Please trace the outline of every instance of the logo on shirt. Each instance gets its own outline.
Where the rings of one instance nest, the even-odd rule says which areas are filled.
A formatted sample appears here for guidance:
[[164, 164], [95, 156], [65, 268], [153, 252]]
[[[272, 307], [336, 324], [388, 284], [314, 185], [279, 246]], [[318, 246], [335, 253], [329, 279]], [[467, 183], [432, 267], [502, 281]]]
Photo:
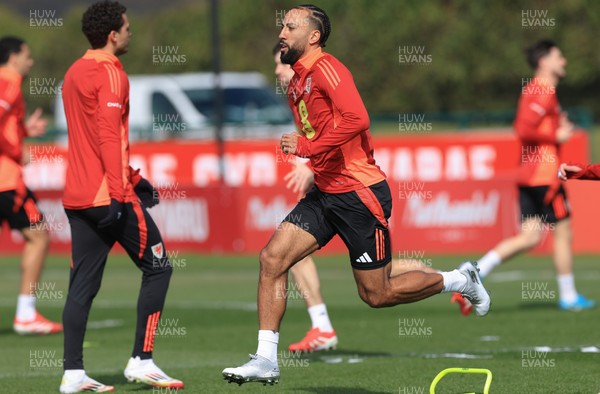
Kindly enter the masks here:
[[310, 92], [312, 81], [312, 77], [308, 77], [306, 80], [305, 88], [304, 90], [306, 94], [310, 94]]
[[158, 244], [151, 246], [151, 250], [154, 256], [159, 259], [163, 257], [164, 250], [162, 242], [159, 242]]
[[122, 105], [120, 103], [116, 102], [107, 102], [107, 107], [115, 107], [121, 109], [122, 107]]

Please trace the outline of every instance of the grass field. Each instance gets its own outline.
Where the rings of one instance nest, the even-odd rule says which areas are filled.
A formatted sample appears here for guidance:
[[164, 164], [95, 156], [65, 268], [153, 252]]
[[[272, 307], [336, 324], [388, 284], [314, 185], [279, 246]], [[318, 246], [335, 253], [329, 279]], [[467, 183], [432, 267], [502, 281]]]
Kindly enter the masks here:
[[[497, 270], [485, 283], [492, 292], [492, 312], [486, 318], [462, 317], [446, 294], [414, 304], [379, 310], [371, 309], [359, 299], [346, 257], [317, 257], [323, 292], [340, 342], [337, 350], [300, 357], [285, 351], [288, 344], [302, 337], [309, 325], [309, 319], [297, 290], [292, 288], [280, 339], [281, 382], [273, 387], [251, 384], [239, 386], [222, 381], [221, 369], [246, 362], [248, 353], [256, 351], [257, 324], [256, 307], [257, 258], [253, 257], [233, 257], [192, 255], [179, 258], [156, 341], [155, 360], [168, 373], [183, 380], [188, 393], [337, 393], [364, 394], [389, 393], [409, 394], [428, 393], [431, 379], [446, 367], [488, 367], [494, 375], [490, 393], [598, 393], [600, 389], [599, 373], [600, 354], [580, 351], [585, 347], [600, 346], [598, 331], [598, 310], [577, 313], [559, 312], [556, 307], [556, 285], [549, 257], [522, 256]], [[121, 372], [130, 355], [134, 331], [136, 299], [140, 274], [124, 255], [109, 259], [101, 289], [89, 319], [90, 327], [86, 335], [85, 366], [89, 375], [104, 383], [114, 385], [119, 393], [165, 393], [169, 391], [126, 382]], [[4, 270], [0, 278], [0, 393], [57, 393], [62, 371], [62, 336], [20, 337], [13, 333], [11, 327], [19, 281], [18, 258], [2, 257], [0, 261]], [[48, 262], [38, 294], [40, 310], [50, 318], [59, 319], [67, 292], [68, 258], [53, 256]], [[587, 296], [600, 299], [598, 257], [578, 256], [576, 274], [579, 290]], [[483, 391], [483, 375], [450, 375], [438, 385], [438, 393]], [[453, 268], [462, 258], [454, 256], [433, 256], [434, 267]]]

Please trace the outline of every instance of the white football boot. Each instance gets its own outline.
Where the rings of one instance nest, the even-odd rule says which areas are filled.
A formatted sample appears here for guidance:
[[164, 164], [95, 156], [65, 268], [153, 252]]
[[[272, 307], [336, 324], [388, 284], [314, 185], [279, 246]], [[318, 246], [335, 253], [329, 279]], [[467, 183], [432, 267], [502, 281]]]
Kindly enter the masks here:
[[183, 389], [185, 384], [181, 381], [170, 377], [157, 366], [155, 364], [152, 359], [142, 360], [138, 357], [130, 358], [124, 371], [124, 375], [129, 382], [138, 382], [147, 384], [154, 387], [177, 389]]
[[231, 383], [237, 383], [240, 385], [249, 382], [256, 382], [273, 385], [279, 382], [280, 372], [277, 362], [274, 362], [262, 356], [249, 354], [251, 360], [239, 367], [235, 368], [227, 368], [222, 371], [224, 379]]
[[95, 380], [89, 377], [83, 372], [79, 378], [73, 379], [67, 379], [65, 374], [62, 379], [60, 387], [60, 393], [67, 394], [72, 393], [76, 393], [85, 391], [94, 392], [114, 392], [114, 386], [109, 386], [102, 384]]
[[476, 262], [467, 261], [458, 266], [458, 271], [462, 273], [467, 279], [467, 284], [465, 288], [461, 293], [463, 297], [470, 301], [474, 308], [476, 316], [485, 316], [489, 311], [491, 303], [491, 300], [488, 292], [482, 284]]

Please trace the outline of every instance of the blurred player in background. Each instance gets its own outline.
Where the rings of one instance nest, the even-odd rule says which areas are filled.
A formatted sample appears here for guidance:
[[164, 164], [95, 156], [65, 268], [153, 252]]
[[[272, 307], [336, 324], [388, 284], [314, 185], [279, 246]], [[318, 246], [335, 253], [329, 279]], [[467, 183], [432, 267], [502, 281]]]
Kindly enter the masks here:
[[185, 387], [183, 383], [166, 375], [153, 361], [152, 357], [156, 332], [164, 305], [172, 271], [159, 230], [146, 209], [158, 204], [157, 194], [152, 185], [129, 166], [128, 118], [129, 114], [129, 80], [117, 56], [127, 53], [131, 34], [125, 7], [117, 2], [106, 1], [93, 4], [85, 11], [82, 21], [82, 29], [92, 47], [70, 67], [65, 76], [62, 92], [68, 127], [68, 164], [63, 201], [71, 229], [72, 251], [69, 290], [63, 314], [64, 332], [64, 373], [60, 388], [61, 393], [73, 393], [83, 391], [108, 392], [115, 388], [97, 382], [86, 375], [83, 363], [83, 344], [88, 316], [94, 299], [99, 290], [108, 254], [115, 243], [119, 243], [142, 272], [142, 281], [138, 299], [137, 322], [132, 355], [124, 371], [125, 379], [168, 389], [179, 389]]
[[[503, 241], [479, 260], [480, 274], [483, 279], [497, 266], [518, 254], [530, 250], [541, 242], [546, 228], [553, 230], [554, 240], [554, 263], [557, 275], [559, 294], [559, 308], [563, 310], [580, 310], [595, 307], [595, 302], [587, 299], [576, 291], [573, 274], [572, 235], [570, 216], [570, 209], [565, 190], [557, 177], [560, 146], [568, 141], [573, 133], [574, 125], [568, 120], [566, 112], [562, 112], [556, 96], [556, 85], [566, 74], [565, 68], [567, 61], [555, 42], [547, 40], [541, 40], [527, 49], [526, 53], [528, 63], [534, 71], [534, 77], [522, 90], [514, 123], [514, 127], [521, 144], [521, 158], [518, 181], [521, 216], [521, 233]], [[469, 302], [460, 302], [462, 314], [468, 314]], [[461, 298], [455, 295], [453, 299]]]
[[[331, 323], [320, 289], [320, 282], [316, 266], [311, 256], [307, 256], [292, 267], [290, 271], [296, 283], [298, 291], [302, 296], [307, 308], [311, 321], [312, 327], [301, 341], [289, 345], [288, 350], [293, 351], [307, 352], [331, 349], [337, 345], [338, 339]], [[284, 178], [287, 182], [287, 188], [298, 194], [301, 199], [314, 184], [314, 174], [307, 164], [297, 159], [290, 161], [293, 168]], [[280, 59], [281, 47], [278, 42], [273, 51], [275, 65], [275, 74], [281, 86], [287, 89], [289, 83], [294, 75], [294, 71], [289, 64], [283, 64]]]
[[314, 175], [314, 186], [283, 221], [260, 254], [260, 269], [258, 289], [258, 304], [259, 326], [257, 351], [246, 364], [236, 368], [225, 368], [222, 373], [226, 380], [240, 384], [253, 381], [273, 384], [278, 381], [280, 373], [277, 361], [277, 348], [280, 324], [286, 309], [286, 299], [278, 296], [278, 290], [286, 287], [289, 269], [297, 262], [324, 246], [336, 235], [340, 236], [348, 249], [359, 296], [370, 306], [378, 308], [418, 301], [443, 292], [459, 291], [472, 300], [477, 314], [482, 316], [488, 313], [490, 305], [489, 295], [481, 283], [474, 263], [466, 262], [452, 272], [430, 273], [411, 271], [391, 277], [391, 246], [388, 229], [388, 220], [391, 215], [392, 198], [385, 176], [375, 163], [369, 128], [369, 117], [349, 71], [339, 60], [322, 50], [331, 30], [330, 20], [323, 10], [313, 5], [300, 5], [286, 13], [279, 37], [281, 41], [281, 61], [292, 66], [295, 72], [289, 86], [288, 101], [300, 132], [282, 135], [280, 146], [284, 153], [309, 158]]
[[41, 118], [41, 112], [39, 108], [25, 121], [26, 110], [21, 88], [23, 78], [27, 76], [34, 63], [28, 45], [20, 38], [7, 36], [0, 38], [0, 227], [5, 220], [11, 229], [21, 232], [25, 242], [21, 262], [21, 283], [13, 329], [20, 334], [49, 334], [62, 332], [62, 324], [49, 321], [36, 311], [36, 298], [35, 293], [47, 255], [50, 239], [48, 231], [44, 227], [44, 219], [37, 206], [35, 196], [24, 184], [22, 173], [23, 165], [30, 160], [23, 153], [23, 142], [26, 137], [38, 137], [46, 132], [46, 121]]

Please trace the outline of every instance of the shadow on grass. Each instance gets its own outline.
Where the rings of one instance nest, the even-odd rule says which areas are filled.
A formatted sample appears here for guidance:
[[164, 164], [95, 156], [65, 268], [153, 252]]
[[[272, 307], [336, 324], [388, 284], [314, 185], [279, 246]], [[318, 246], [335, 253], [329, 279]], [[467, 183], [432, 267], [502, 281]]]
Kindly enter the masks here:
[[340, 349], [338, 350], [331, 350], [323, 352], [323, 351], [311, 353], [302, 353], [301, 357], [315, 362], [334, 363], [340, 363], [344, 362], [348, 363], [359, 362], [363, 358], [368, 358], [375, 357], [379, 358], [384, 357], [394, 357], [394, 354], [387, 352], [371, 352], [359, 350]]
[[338, 387], [301, 387], [297, 390], [302, 390], [309, 393], [324, 394], [387, 394], [390, 392], [378, 391], [374, 391], [366, 389], [360, 388]]
[[554, 310], [559, 311], [558, 305], [557, 302], [530, 302], [528, 303], [521, 303], [518, 305], [518, 309], [531, 310], [549, 310], [553, 309]]
[[5, 328], [1, 328], [0, 331], [0, 336], [11, 335], [17, 336], [19, 335], [15, 333], [12, 328], [8, 328], [9, 327]]
[[[544, 302], [540, 303], [528, 302], [521, 302], [523, 303], [508, 305], [506, 304], [502, 305], [492, 305], [490, 309], [490, 314], [499, 313], [507, 314], [528, 312], [543, 311], [549, 311], [554, 310], [560, 312], [559, 308], [557, 303]], [[470, 318], [474, 316], [474, 313], [467, 317]]]
[[[131, 391], [148, 392], [154, 393], [163, 392], [167, 393], [172, 391], [166, 391], [169, 389], [162, 389], [165, 391], [159, 391], [159, 389], [143, 383], [129, 383], [123, 375], [122, 373], [105, 374], [99, 373], [93, 373], [92, 371], [91, 375], [92, 379], [96, 380], [106, 385], [115, 386], [121, 386], [115, 388], [115, 391], [121, 391], [125, 390], [129, 392]], [[172, 392], [177, 392], [173, 388]]]

